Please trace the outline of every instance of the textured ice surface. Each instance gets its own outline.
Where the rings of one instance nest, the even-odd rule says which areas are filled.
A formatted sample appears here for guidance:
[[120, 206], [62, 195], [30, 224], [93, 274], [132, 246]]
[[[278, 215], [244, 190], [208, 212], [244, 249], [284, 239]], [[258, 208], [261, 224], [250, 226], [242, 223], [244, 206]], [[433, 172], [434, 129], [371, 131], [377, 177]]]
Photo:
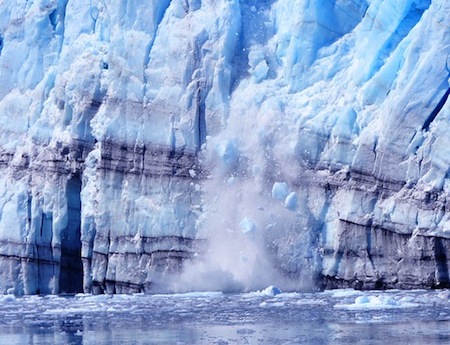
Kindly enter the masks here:
[[[221, 286], [225, 290], [262, 289], [277, 280], [281, 289], [354, 286], [361, 288], [443, 287], [449, 284], [450, 219], [448, 214], [450, 149], [449, 141], [450, 3], [446, 0], [414, 0], [296, 1], [180, 0], [148, 1], [60, 0], [24, 1], [3, 0], [0, 13], [0, 292], [23, 294], [81, 291], [108, 292], [207, 289]], [[167, 274], [183, 270], [180, 280]]]

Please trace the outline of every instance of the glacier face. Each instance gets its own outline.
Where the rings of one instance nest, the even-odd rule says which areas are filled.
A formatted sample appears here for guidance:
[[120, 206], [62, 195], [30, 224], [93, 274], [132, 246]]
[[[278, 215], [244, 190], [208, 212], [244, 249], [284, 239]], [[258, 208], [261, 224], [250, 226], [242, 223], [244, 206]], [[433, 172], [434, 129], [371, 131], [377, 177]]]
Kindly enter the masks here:
[[450, 218], [448, 214], [450, 150], [448, 134], [450, 115], [450, 4], [445, 0], [264, 0], [218, 0], [87, 1], [49, 0], [19, 2], [3, 0], [0, 10], [0, 225], [0, 291], [22, 294], [87, 291], [114, 292], [197, 289], [256, 289], [275, 283], [285, 288], [354, 286], [359, 288], [448, 286], [449, 282]]

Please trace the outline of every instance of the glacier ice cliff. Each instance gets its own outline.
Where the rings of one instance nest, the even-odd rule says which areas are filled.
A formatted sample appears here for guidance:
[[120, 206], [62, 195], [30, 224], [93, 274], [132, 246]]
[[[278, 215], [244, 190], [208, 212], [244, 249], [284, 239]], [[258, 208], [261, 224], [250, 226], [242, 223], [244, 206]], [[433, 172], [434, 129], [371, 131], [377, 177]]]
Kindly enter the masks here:
[[149, 1], [101, 0], [2, 0], [0, 16], [0, 292], [22, 294], [73, 292], [103, 293], [193, 289], [253, 289], [275, 284], [283, 288], [428, 288], [449, 286], [450, 238], [450, 3], [446, 0], [153, 0]]

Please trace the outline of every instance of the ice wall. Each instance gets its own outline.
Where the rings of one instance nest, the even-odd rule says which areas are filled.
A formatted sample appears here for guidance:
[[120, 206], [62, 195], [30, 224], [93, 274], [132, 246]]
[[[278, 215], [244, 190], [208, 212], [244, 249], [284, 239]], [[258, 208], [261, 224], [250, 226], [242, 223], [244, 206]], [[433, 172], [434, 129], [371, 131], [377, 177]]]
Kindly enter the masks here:
[[[206, 205], [217, 204], [217, 217], [207, 221], [213, 224], [219, 221], [240, 236], [239, 223], [250, 218], [277, 269], [292, 277], [301, 286], [315, 286], [395, 287], [448, 286], [448, 178], [449, 158], [442, 132], [448, 123], [449, 107], [450, 48], [448, 20], [450, 6], [445, 2], [434, 1], [288, 2], [279, 1], [273, 5], [272, 20], [266, 28], [272, 35], [266, 42], [253, 44], [249, 50], [249, 76], [241, 81], [233, 94], [226, 128], [207, 142], [207, 151], [214, 167], [221, 164], [223, 168], [213, 168], [213, 177], [206, 182], [206, 190], [220, 191], [218, 198], [213, 191]], [[268, 67], [262, 79], [260, 64]]]
[[[448, 147], [450, 71], [450, 5], [444, 0], [275, 1], [200, 0], [102, 1], [43, 0], [22, 2], [3, 0], [0, 13], [0, 291], [20, 294], [86, 291], [103, 292], [152, 291], [163, 289], [250, 289], [275, 284], [288, 288], [352, 286], [359, 287], [429, 287], [449, 285], [448, 260], [450, 221], [447, 213], [449, 154]], [[174, 279], [170, 272], [182, 272]]]

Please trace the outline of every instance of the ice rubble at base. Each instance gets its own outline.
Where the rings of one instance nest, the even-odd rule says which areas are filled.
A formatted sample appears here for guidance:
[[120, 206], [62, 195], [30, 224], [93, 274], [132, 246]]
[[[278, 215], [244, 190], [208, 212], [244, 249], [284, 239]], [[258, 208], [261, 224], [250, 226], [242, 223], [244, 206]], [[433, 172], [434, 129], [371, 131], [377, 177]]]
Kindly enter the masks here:
[[394, 298], [390, 296], [380, 295], [374, 295], [370, 296], [364, 295], [356, 298], [353, 304], [337, 304], [333, 307], [340, 309], [380, 309], [403, 308], [411, 308], [418, 307], [421, 305], [418, 303], [413, 303], [411, 298], [408, 297]]
[[181, 294], [147, 295], [141, 293], [128, 295], [101, 295], [79, 294], [69, 297], [51, 295], [43, 296], [0, 296], [0, 339], [3, 343], [20, 344], [31, 341], [38, 342], [114, 344], [119, 343], [148, 343], [149, 339], [165, 344], [180, 343], [206, 344], [245, 343], [271, 344], [276, 343], [323, 343], [334, 344], [351, 343], [356, 339], [360, 342], [382, 344], [387, 342], [417, 344], [429, 342], [445, 344], [449, 333], [450, 307], [448, 291], [392, 291], [388, 292], [372, 291], [363, 292], [370, 297], [383, 294], [396, 301], [409, 300], [418, 304], [421, 308], [405, 307], [399, 303], [396, 307], [359, 309], [335, 308], [341, 305], [351, 305], [355, 299], [355, 290], [340, 290], [335, 293], [282, 293], [275, 296], [262, 295], [261, 291], [244, 294], [224, 294], [220, 292], [209, 292]]
[[[168, 313], [191, 313], [204, 312], [203, 307], [209, 304], [214, 305], [220, 304], [237, 311], [241, 308], [255, 307], [272, 308], [284, 307], [299, 311], [304, 307], [321, 305], [334, 309], [357, 310], [403, 309], [420, 307], [424, 309], [438, 305], [442, 308], [447, 308], [449, 304], [449, 294], [447, 290], [442, 292], [419, 290], [394, 290], [382, 292], [378, 291], [359, 291], [344, 289], [335, 290], [331, 293], [326, 292], [302, 293], [285, 293], [274, 286], [270, 286], [260, 291], [254, 291], [243, 294], [225, 294], [219, 291], [194, 292], [175, 294], [159, 294], [147, 295], [140, 293], [121, 295], [96, 295], [80, 293], [70, 297], [47, 295], [49, 296], [35, 296], [17, 297], [13, 295], [0, 295], [1, 306], [0, 311], [19, 315], [25, 311], [20, 308], [27, 308], [30, 314], [41, 314], [48, 316], [79, 314], [89, 315], [107, 312], [111, 314], [127, 312], [133, 314], [143, 314], [140, 305], [146, 304], [148, 309], [158, 305], [164, 304]], [[16, 309], [14, 313], [12, 307]], [[214, 313], [214, 309], [209, 311]]]
[[5, 0], [0, 11], [0, 156], [2, 175], [0, 183], [0, 291], [21, 294], [54, 293], [70, 289], [69, 275], [77, 279], [75, 291], [114, 292], [151, 291], [156, 283], [166, 284], [166, 270], [179, 270], [181, 263], [200, 257], [205, 260], [187, 268], [178, 285], [188, 290], [192, 281], [211, 272], [231, 278], [223, 284], [257, 290], [275, 282], [288, 289], [345, 286], [366, 287], [427, 287], [449, 285], [450, 218], [448, 214], [450, 153], [447, 136], [450, 114], [449, 102], [450, 4], [444, 0], [273, 1], [228, 1], [169, 0], [148, 2], [45, 0], [22, 3]]

